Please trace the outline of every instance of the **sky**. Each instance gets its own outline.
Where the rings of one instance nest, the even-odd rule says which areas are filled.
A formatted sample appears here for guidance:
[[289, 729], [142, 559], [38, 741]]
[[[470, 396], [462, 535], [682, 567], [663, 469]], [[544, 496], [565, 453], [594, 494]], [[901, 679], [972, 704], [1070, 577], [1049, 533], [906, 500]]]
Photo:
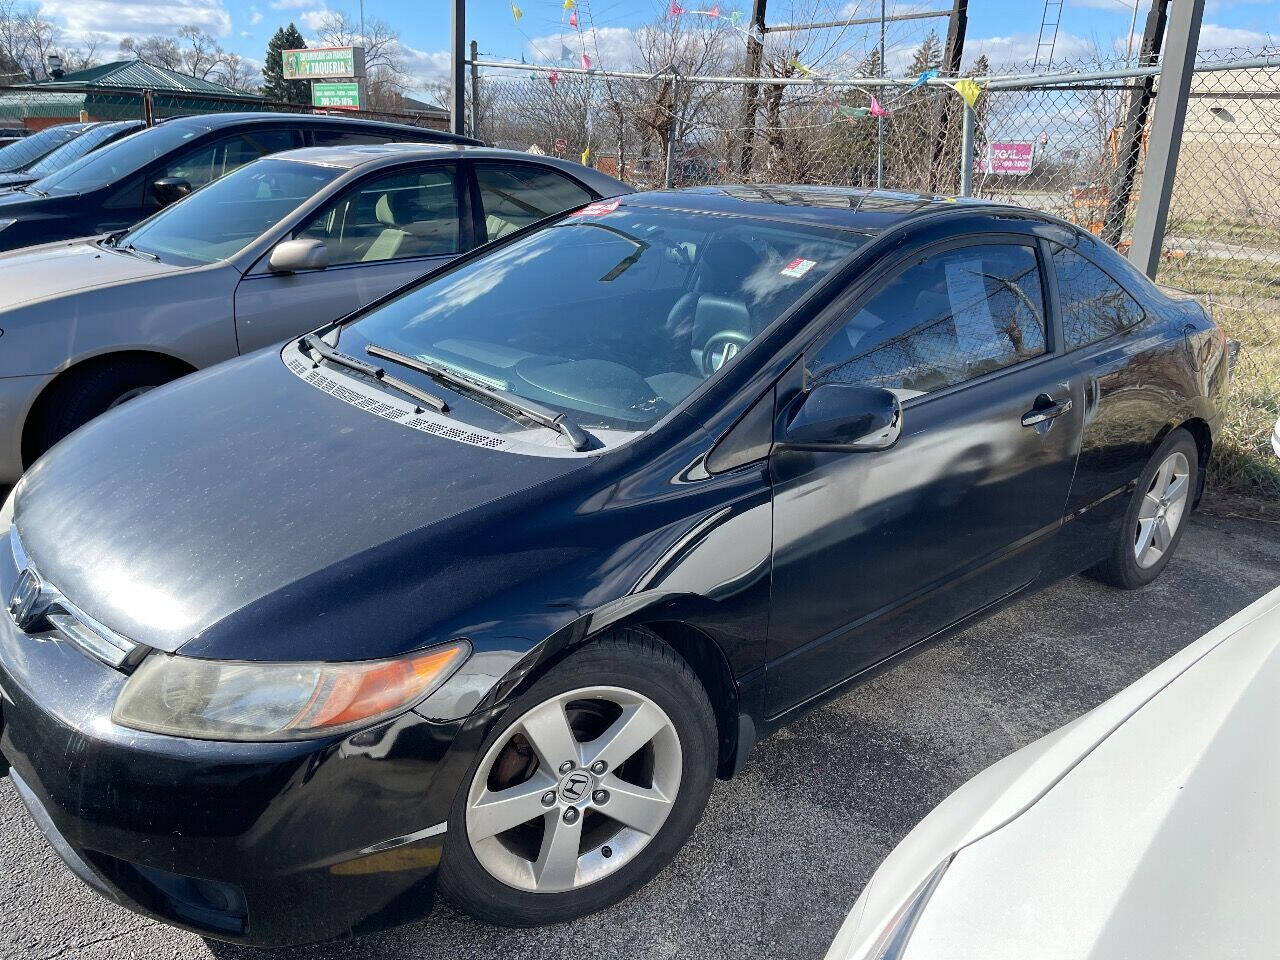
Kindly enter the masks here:
[[[328, 11], [342, 10], [354, 19], [360, 14], [357, 0], [45, 0], [39, 5], [69, 40], [88, 36], [99, 39], [99, 59], [110, 59], [122, 37], [175, 33], [181, 26], [194, 25], [217, 37], [222, 45], [259, 64], [272, 32], [292, 20], [307, 37]], [[562, 40], [577, 51], [582, 42], [568, 24], [562, 0], [516, 0], [523, 15], [517, 23], [508, 0], [468, 0], [467, 38], [477, 40], [482, 57], [545, 63], [559, 55]], [[365, 0], [365, 16], [384, 19], [400, 32], [405, 64], [424, 86], [447, 72], [452, 0]], [[1025, 64], [1034, 57], [1044, 0], [970, 0], [965, 61], [985, 52], [994, 64]], [[1124, 55], [1134, 10], [1129, 0], [1064, 0], [1053, 62], [1084, 58], [1101, 51]], [[577, 15], [596, 67], [624, 67], [634, 29], [667, 10], [671, 0], [577, 0]], [[1200, 48], [1257, 47], [1280, 42], [1280, 4], [1270, 0], [1207, 0]], [[769, 24], [878, 15], [878, 0], [771, 0], [767, 17]], [[947, 19], [894, 23], [889, 29], [888, 67], [902, 69], [931, 25], [945, 36]], [[890, 13], [948, 8], [950, 0], [889, 0]], [[847, 30], [841, 37], [846, 48], [865, 49], [876, 42], [872, 32]], [[679, 0], [686, 11], [709, 9], [714, 1]], [[1137, 30], [1140, 39], [1148, 0], [1138, 0]], [[723, 14], [735, 8], [733, 0], [719, 3]], [[738, 8], [749, 11], [751, 0], [738, 0]]]

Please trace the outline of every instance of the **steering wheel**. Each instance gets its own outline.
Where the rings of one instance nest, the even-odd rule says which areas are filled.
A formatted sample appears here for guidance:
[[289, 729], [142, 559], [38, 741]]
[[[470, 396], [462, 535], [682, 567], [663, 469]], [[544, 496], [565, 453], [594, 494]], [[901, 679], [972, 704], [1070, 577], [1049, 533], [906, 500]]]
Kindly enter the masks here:
[[709, 377], [717, 371], [746, 347], [753, 338], [737, 330], [725, 330], [716, 333], [707, 339], [702, 349], [700, 365], [704, 376]]

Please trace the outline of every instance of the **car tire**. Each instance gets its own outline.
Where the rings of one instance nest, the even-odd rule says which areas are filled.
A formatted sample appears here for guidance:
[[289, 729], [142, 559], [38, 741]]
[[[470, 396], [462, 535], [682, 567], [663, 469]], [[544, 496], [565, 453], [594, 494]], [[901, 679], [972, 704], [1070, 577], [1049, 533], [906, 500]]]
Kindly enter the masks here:
[[176, 364], [157, 357], [125, 356], [89, 362], [83, 369], [73, 371], [56, 382], [42, 398], [29, 430], [24, 459], [28, 465], [67, 435], [113, 407], [178, 377], [185, 371]]
[[[705, 690], [685, 659], [651, 633], [627, 627], [590, 642], [553, 667], [507, 709], [471, 763], [452, 805], [438, 880], [438, 891], [448, 903], [482, 921], [516, 927], [564, 922], [604, 909], [640, 888], [672, 861], [702, 817], [716, 773], [718, 736], [716, 721]], [[583, 775], [590, 772], [590, 756], [615, 733], [633, 720], [657, 723], [658, 714], [671, 722], [614, 769], [585, 786], [592, 800], [575, 818], [580, 834], [566, 842], [574, 851], [566, 869], [552, 865], [552, 831], [559, 830], [569, 814], [563, 794], [576, 774], [554, 769], [544, 757], [559, 756], [525, 737], [525, 730], [541, 729], [544, 716], [567, 718], [574, 735]], [[494, 828], [477, 813], [491, 788], [506, 789], [509, 780], [526, 793], [534, 818], [490, 837], [481, 836]], [[678, 785], [661, 822], [642, 832], [609, 817], [609, 801], [615, 801], [614, 814], [637, 823], [629, 805], [642, 790], [647, 804], [678, 775]], [[569, 887], [536, 889], [557, 870]], [[611, 697], [626, 705], [617, 717], [605, 710]], [[605, 699], [575, 699], [585, 692]], [[512, 776], [513, 765], [526, 767]], [[528, 759], [520, 757], [523, 742]]]
[[[1180, 428], [1169, 434], [1152, 457], [1138, 479], [1111, 552], [1108, 558], [1088, 572], [1093, 578], [1119, 589], [1137, 589], [1154, 581], [1164, 570], [1180, 542], [1198, 489], [1199, 477], [1199, 452], [1196, 442], [1188, 432]], [[1172, 491], [1172, 485], [1180, 484], [1179, 491]]]

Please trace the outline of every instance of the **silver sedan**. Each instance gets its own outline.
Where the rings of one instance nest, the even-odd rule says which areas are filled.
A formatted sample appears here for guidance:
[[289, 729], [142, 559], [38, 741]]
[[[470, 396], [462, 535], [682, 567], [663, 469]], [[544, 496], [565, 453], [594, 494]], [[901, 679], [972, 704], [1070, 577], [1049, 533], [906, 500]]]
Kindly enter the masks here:
[[967, 783], [930, 813], [883, 862], [859, 898], [827, 955], [827, 960], [1162, 960], [1275, 956], [1280, 938], [1280, 917], [1272, 903], [1280, 882], [1276, 809], [1280, 806], [1280, 769], [1270, 757], [1280, 732], [1280, 593], [1278, 588], [1199, 639], [1101, 706], [989, 768]]
[[150, 388], [205, 366], [282, 341], [350, 312], [433, 269], [470, 248], [505, 235], [546, 216], [631, 189], [619, 181], [573, 162], [509, 151], [446, 145], [391, 144], [297, 150], [260, 158], [123, 233], [21, 249], [0, 256], [0, 484], [12, 481], [48, 447], [96, 415]]

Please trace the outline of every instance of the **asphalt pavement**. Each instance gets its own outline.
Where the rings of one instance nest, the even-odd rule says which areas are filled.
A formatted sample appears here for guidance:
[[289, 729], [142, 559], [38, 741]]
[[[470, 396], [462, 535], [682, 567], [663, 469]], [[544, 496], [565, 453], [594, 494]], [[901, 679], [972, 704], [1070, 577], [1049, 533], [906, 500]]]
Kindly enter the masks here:
[[[667, 870], [632, 898], [604, 912], [567, 925], [520, 931], [485, 926], [442, 906], [426, 921], [358, 940], [269, 954], [290, 960], [514, 960], [559, 958], [766, 958], [818, 960], [878, 862], [932, 807], [979, 770], [1093, 707], [1280, 582], [1280, 524], [1196, 514], [1165, 577], [1144, 591], [1123, 594], [1080, 577], [1057, 584], [930, 648], [795, 723], [759, 746], [742, 777], [716, 786], [706, 816], [685, 850]], [[240, 960], [265, 954], [210, 941], [137, 917], [101, 899], [71, 876], [27, 818], [8, 780], [0, 783], [0, 958], [69, 958], [208, 958]]]

